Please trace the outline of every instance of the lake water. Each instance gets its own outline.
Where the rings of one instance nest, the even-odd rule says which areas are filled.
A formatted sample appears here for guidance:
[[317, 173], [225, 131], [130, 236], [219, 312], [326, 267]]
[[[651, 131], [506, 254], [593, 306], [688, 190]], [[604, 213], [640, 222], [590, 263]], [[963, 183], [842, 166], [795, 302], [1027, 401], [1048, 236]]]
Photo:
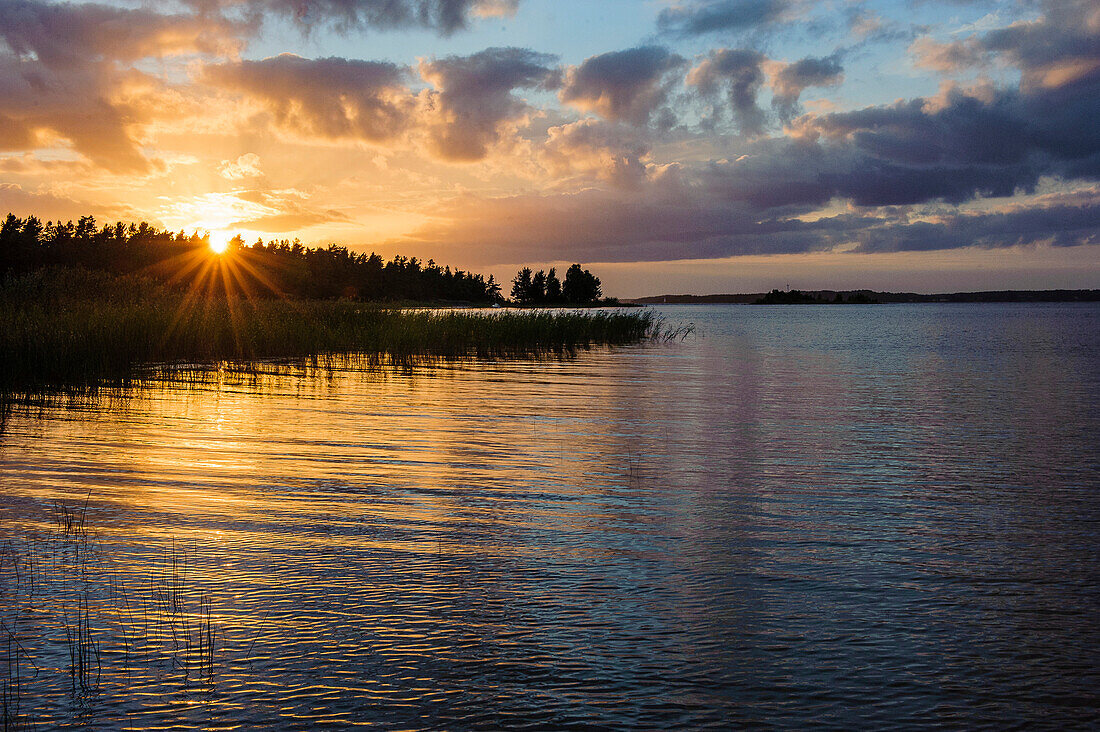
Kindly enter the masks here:
[[212, 379], [8, 411], [0, 435], [0, 672], [7, 718], [43, 729], [288, 728], [582, 728], [746, 726], [1095, 728], [1100, 720], [1100, 311], [1095, 305], [948, 305], [833, 307], [665, 306], [670, 322], [695, 322], [698, 334], [682, 342], [585, 352], [570, 360], [476, 363], [391, 373], [343, 368]]

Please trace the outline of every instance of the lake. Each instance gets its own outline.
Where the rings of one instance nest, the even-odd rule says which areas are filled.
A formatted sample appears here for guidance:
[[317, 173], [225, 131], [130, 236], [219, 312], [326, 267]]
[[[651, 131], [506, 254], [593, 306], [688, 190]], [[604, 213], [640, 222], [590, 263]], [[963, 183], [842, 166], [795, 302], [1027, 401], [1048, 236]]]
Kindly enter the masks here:
[[454, 364], [410, 370], [275, 368], [258, 375], [231, 374], [8, 409], [0, 436], [0, 666], [6, 721], [48, 729], [287, 728], [438, 728], [963, 727], [1094, 728], [1100, 721], [1100, 310], [1095, 304], [660, 307], [670, 323], [694, 322], [697, 334], [678, 342], [584, 352], [571, 359]]

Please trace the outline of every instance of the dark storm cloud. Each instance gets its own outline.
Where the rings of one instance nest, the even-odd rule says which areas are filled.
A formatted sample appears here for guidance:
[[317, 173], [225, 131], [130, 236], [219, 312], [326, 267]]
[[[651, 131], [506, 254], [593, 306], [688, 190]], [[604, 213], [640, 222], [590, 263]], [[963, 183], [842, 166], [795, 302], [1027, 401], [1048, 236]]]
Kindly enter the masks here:
[[927, 100], [919, 99], [897, 103], [888, 107], [875, 107], [849, 112], [835, 113], [804, 119], [800, 132], [814, 131], [833, 141], [846, 141], [872, 157], [903, 164], [932, 165], [946, 163], [1005, 165], [1023, 162], [1035, 141], [1033, 130], [1021, 113], [1015, 95], [1003, 95], [992, 104], [958, 92], [949, 95], [947, 106], [930, 111]]
[[662, 10], [657, 19], [658, 31], [680, 36], [695, 36], [718, 31], [747, 31], [778, 22], [791, 5], [790, 0], [698, 0]]
[[760, 52], [744, 49], [720, 49], [711, 52], [688, 76], [687, 83], [696, 88], [704, 98], [714, 97], [724, 90], [727, 94], [732, 115], [743, 135], [758, 135], [763, 133], [766, 121], [766, 113], [757, 103], [757, 95], [765, 80], [765, 75], [762, 66], [766, 59]]
[[423, 62], [419, 68], [422, 78], [432, 83], [436, 91], [428, 95], [428, 109], [422, 110], [423, 120], [430, 128], [435, 151], [445, 159], [460, 161], [480, 160], [499, 139], [501, 124], [525, 114], [529, 106], [512, 93], [517, 89], [554, 89], [560, 84], [560, 75], [552, 65], [556, 57], [516, 48], [492, 48], [469, 56], [456, 56]]
[[660, 46], [644, 46], [626, 50], [606, 53], [588, 58], [580, 65], [569, 70], [559, 96], [562, 101], [583, 110], [596, 112], [606, 119], [644, 125], [665, 101], [671, 87], [680, 80], [674, 73], [686, 64], [683, 58]]
[[468, 27], [471, 18], [476, 16], [514, 12], [520, 0], [184, 0], [187, 4], [208, 14], [216, 11], [241, 13], [250, 21], [256, 23], [273, 15], [288, 18], [304, 28], [330, 27], [343, 31], [362, 29], [397, 29], [415, 27], [429, 28], [448, 35]]
[[999, 165], [971, 164], [946, 160], [925, 164], [912, 165], [877, 157], [847, 143], [827, 144], [771, 139], [749, 147], [746, 154], [736, 161], [711, 164], [696, 172], [702, 188], [712, 196], [746, 202], [762, 213], [810, 211], [835, 199], [844, 199], [861, 206], [887, 206], [919, 204], [937, 200], [960, 204], [977, 196], [1008, 196], [1019, 190], [1033, 187], [1037, 179], [1036, 167], [1024, 163]]
[[781, 120], [788, 122], [799, 112], [798, 100], [801, 94], [806, 88], [838, 85], [843, 79], [843, 68], [838, 55], [820, 58], [805, 58], [782, 67], [772, 79], [773, 104]]
[[402, 67], [389, 63], [351, 60], [340, 58], [311, 59], [285, 54], [273, 58], [216, 65], [206, 68], [205, 81], [216, 86], [245, 94], [259, 101], [268, 108], [279, 125], [305, 135], [314, 135], [326, 138], [353, 138], [376, 142], [394, 137], [406, 127], [411, 109], [411, 99], [403, 82], [406, 72]]

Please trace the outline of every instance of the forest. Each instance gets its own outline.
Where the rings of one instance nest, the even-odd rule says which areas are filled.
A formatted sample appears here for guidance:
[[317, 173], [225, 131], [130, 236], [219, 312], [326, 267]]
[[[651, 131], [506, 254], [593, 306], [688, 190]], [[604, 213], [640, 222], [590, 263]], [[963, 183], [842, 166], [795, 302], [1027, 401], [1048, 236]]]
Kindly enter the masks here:
[[282, 239], [246, 245], [239, 236], [233, 240], [222, 267], [211, 250], [209, 236], [162, 230], [145, 223], [118, 223], [99, 226], [94, 218], [86, 215], [76, 222], [43, 222], [37, 217], [20, 218], [10, 213], [0, 226], [0, 276], [21, 274], [46, 267], [74, 267], [120, 275], [139, 274], [171, 284], [187, 283], [219, 273], [223, 291], [238, 291], [251, 297], [285, 297], [309, 299], [345, 299], [386, 302], [404, 301], [488, 304], [502, 301], [501, 288], [491, 275], [487, 280], [482, 275], [399, 255], [386, 262], [380, 255], [356, 253], [334, 244], [324, 248], [308, 248], [299, 241]]
[[582, 269], [580, 264], [573, 264], [568, 268], [564, 282], [558, 279], [555, 268], [535, 272], [525, 267], [518, 272], [512, 283], [511, 297], [515, 303], [528, 306], [552, 305], [567, 305], [618, 304], [617, 300], [610, 298], [601, 299], [602, 290], [600, 280], [586, 269]]

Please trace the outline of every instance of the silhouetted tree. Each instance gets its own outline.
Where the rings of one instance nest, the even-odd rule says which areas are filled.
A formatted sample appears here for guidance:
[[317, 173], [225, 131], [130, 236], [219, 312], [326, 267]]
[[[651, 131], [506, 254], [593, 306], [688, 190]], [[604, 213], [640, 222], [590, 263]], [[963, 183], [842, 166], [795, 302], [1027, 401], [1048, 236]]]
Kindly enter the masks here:
[[[495, 277], [491, 274], [486, 286], [486, 293], [490, 301], [496, 303], [504, 300], [501, 293], [502, 289], [500, 284], [495, 281]], [[449, 272], [449, 267], [447, 271]]]
[[532, 269], [525, 267], [517, 273], [512, 284], [511, 295], [512, 299], [521, 304], [532, 304]]
[[[258, 240], [248, 247], [238, 235], [231, 240], [231, 262], [239, 262], [234, 279], [241, 278], [250, 294], [318, 298], [348, 297], [373, 300], [416, 300], [490, 302], [500, 299], [500, 287], [494, 280], [460, 270], [442, 269], [432, 260], [425, 267], [419, 259], [396, 256], [388, 264], [377, 253], [359, 254], [334, 244], [322, 249], [305, 247], [299, 240]], [[139, 272], [176, 283], [187, 277], [199, 277], [208, 269], [201, 265], [209, 255], [209, 236], [159, 230], [145, 222], [125, 224], [120, 222], [99, 229], [90, 215], [73, 222], [43, 222], [32, 216], [22, 220], [10, 213], [0, 224], [0, 275], [50, 266], [81, 267], [119, 273]]]
[[563, 299], [562, 290], [562, 285], [556, 274], [556, 269], [551, 267], [546, 277], [545, 292], [545, 299], [547, 303], [552, 304], [560, 303]]
[[601, 284], [599, 279], [591, 274], [588, 270], [583, 270], [579, 264], [572, 264], [567, 271], [562, 288], [563, 294], [566, 301], [572, 304], [588, 304], [598, 301], [601, 296]]
[[532, 278], [530, 294], [530, 302], [534, 304], [543, 304], [546, 300], [546, 274], [543, 270], [539, 270]]

